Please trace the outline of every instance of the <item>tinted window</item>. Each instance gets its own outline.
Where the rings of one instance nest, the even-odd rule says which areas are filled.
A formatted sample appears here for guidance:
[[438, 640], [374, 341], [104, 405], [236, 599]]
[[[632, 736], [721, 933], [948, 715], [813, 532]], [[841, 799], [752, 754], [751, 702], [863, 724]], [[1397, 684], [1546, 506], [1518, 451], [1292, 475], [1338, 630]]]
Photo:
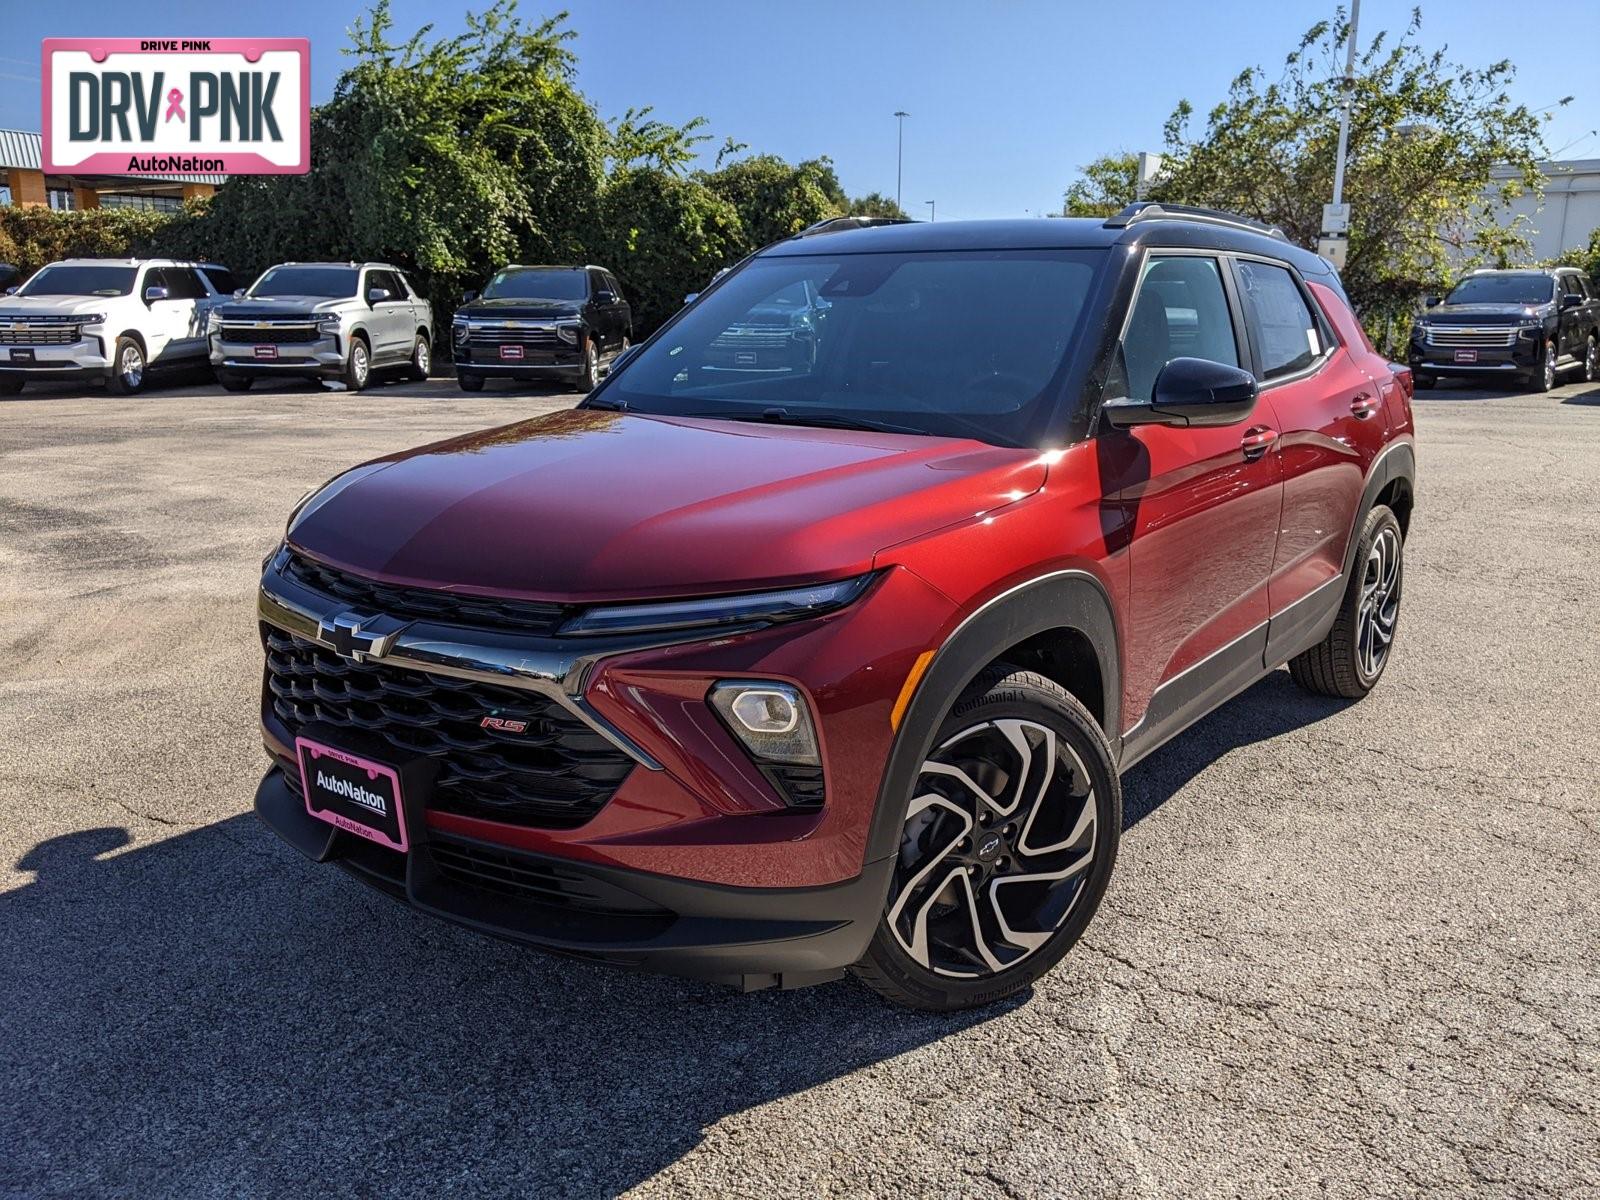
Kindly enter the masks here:
[[620, 302], [625, 300], [620, 284], [610, 272], [602, 272], [609, 288]]
[[1473, 276], [1461, 282], [1445, 299], [1448, 304], [1486, 303], [1495, 304], [1536, 305], [1549, 303], [1553, 297], [1553, 281], [1549, 276], [1531, 272], [1514, 272]]
[[1568, 294], [1577, 295], [1581, 297], [1584, 293], [1583, 288], [1577, 276], [1573, 275], [1563, 275], [1561, 280], [1563, 291]]
[[359, 270], [355, 268], [324, 266], [290, 266], [272, 267], [258, 279], [250, 290], [250, 295], [256, 297], [291, 296], [312, 296], [328, 298], [352, 297], [356, 294], [359, 278]]
[[373, 270], [368, 272], [366, 287], [368, 294], [374, 289], [385, 289], [389, 294], [388, 300], [402, 300], [406, 298], [406, 294], [402, 286], [391, 271], [383, 270]]
[[18, 293], [27, 296], [116, 296], [131, 294], [139, 269], [133, 266], [77, 265], [53, 265], [40, 269]]
[[1243, 260], [1239, 265], [1245, 315], [1256, 343], [1264, 379], [1270, 379], [1299, 371], [1311, 365], [1322, 354], [1323, 346], [1319, 324], [1313, 316], [1298, 285], [1286, 268]]
[[969, 437], [1005, 445], [1039, 445], [1058, 395], [1054, 387], [1074, 341], [1090, 285], [1103, 258], [1101, 251], [1017, 250], [758, 258], [725, 278], [620, 373], [605, 395], [640, 411], [754, 418], [776, 408], [791, 422], [834, 419], [890, 424], [924, 434]]
[[[1190, 256], [1152, 257], [1147, 262], [1123, 339], [1122, 358], [1126, 396], [1149, 401], [1156, 377], [1169, 360], [1180, 357], [1195, 357], [1238, 367], [1239, 357], [1233, 324], [1216, 259]], [[1111, 384], [1112, 393], [1122, 390]]]
[[547, 269], [512, 268], [496, 273], [485, 286], [482, 293], [483, 299], [545, 299], [582, 301], [587, 298], [587, 282], [584, 270], [563, 268]]
[[215, 290], [224, 295], [231, 295], [239, 286], [231, 272], [224, 268], [216, 267], [206, 267], [201, 269], [202, 274], [207, 278]]
[[[170, 300], [190, 300], [202, 298], [206, 295], [203, 285], [193, 271], [187, 268], [165, 268], [160, 271], [160, 285], [167, 287]], [[159, 281], [152, 278], [146, 282], [148, 287]]]

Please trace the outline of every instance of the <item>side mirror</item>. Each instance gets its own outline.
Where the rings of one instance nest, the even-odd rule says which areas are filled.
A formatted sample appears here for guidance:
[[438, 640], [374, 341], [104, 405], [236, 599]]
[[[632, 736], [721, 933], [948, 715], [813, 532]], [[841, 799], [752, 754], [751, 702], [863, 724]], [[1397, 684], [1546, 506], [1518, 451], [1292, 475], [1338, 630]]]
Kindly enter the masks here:
[[14, 295], [18, 293], [19, 287], [15, 285], [5, 288], [5, 295]]
[[683, 301], [684, 305], [692, 304], [698, 297], [700, 293], [696, 292], [685, 294]]
[[391, 292], [387, 289], [380, 287], [377, 287], [368, 289], [367, 300], [369, 307], [374, 306], [378, 303], [385, 301], [391, 298]]
[[246, 290], [242, 288], [237, 288], [232, 293], [232, 298], [236, 300], [245, 298], [246, 294]]
[[1562, 296], [1561, 305], [1562, 309], [1576, 307], [1583, 303], [1583, 297], [1575, 294], [1567, 293]]
[[461, 299], [461, 304], [467, 304], [476, 300], [480, 294], [474, 290], [468, 290], [463, 293]]
[[606, 291], [596, 292], [595, 301], [600, 304], [610, 304], [615, 303], [617, 298], [613, 293]]
[[1441, 297], [1437, 295], [1430, 295], [1423, 298], [1425, 307], [1431, 308], [1441, 304]]
[[163, 286], [148, 286], [144, 292], [144, 299], [147, 304], [152, 302], [165, 300], [169, 298], [169, 289]]
[[1253, 375], [1239, 368], [1196, 358], [1181, 357], [1170, 360], [1157, 375], [1150, 401], [1124, 398], [1107, 401], [1101, 410], [1116, 429], [1154, 423], [1182, 427], [1223, 426], [1239, 423], [1250, 415], [1256, 404], [1259, 387]]

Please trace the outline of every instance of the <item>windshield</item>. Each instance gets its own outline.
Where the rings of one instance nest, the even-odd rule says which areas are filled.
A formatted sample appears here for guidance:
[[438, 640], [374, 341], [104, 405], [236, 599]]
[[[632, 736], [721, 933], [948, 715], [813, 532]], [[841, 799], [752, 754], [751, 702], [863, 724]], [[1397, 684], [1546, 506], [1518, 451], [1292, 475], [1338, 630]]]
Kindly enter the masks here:
[[486, 284], [481, 294], [482, 299], [540, 299], [578, 301], [586, 299], [587, 289], [584, 270], [579, 269], [512, 269], [499, 272]]
[[1548, 303], [1553, 299], [1554, 282], [1549, 276], [1533, 273], [1517, 273], [1474, 276], [1463, 281], [1445, 298], [1447, 304], [1491, 304], [1536, 305]]
[[332, 298], [345, 298], [356, 296], [359, 279], [359, 269], [347, 267], [313, 266], [282, 266], [269, 269], [254, 283], [249, 292], [251, 297], [310, 296]]
[[18, 294], [24, 296], [123, 296], [132, 292], [139, 268], [132, 266], [89, 265], [52, 265], [42, 269], [20, 288]]
[[604, 400], [647, 413], [777, 419], [792, 423], [878, 425], [937, 436], [968, 437], [1003, 445], [1034, 446], [1046, 434], [1059, 377], [1067, 362], [1102, 251], [1011, 250], [757, 258], [724, 280], [634, 358], [604, 392]]

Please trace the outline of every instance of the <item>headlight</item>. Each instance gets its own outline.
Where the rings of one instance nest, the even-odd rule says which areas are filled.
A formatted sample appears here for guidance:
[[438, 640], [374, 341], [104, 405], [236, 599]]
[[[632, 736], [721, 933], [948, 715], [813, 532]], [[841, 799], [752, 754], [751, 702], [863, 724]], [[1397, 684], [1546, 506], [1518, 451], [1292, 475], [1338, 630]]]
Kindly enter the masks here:
[[614, 635], [761, 623], [775, 623], [810, 617], [837, 610], [859, 598], [874, 577], [870, 574], [808, 587], [697, 600], [591, 607], [566, 623], [559, 632], [573, 636]]
[[579, 341], [580, 326], [576, 323], [557, 324], [556, 331], [558, 337], [569, 344], [575, 344]]
[[314, 315], [314, 322], [325, 330], [337, 328], [341, 321], [341, 315], [336, 312], [319, 312]]
[[458, 319], [453, 322], [452, 331], [454, 341], [458, 343], [463, 343], [467, 340], [469, 333], [469, 326], [467, 321], [463, 319]]
[[106, 318], [105, 314], [89, 314], [80, 316], [76, 319], [83, 328], [90, 328], [100, 326], [105, 322]]
[[208, 313], [206, 326], [208, 334], [216, 334], [220, 332], [222, 322], [222, 318], [219, 312], [213, 310]]
[[817, 742], [808, 707], [798, 689], [789, 684], [769, 681], [731, 680], [719, 682], [713, 686], [708, 699], [730, 729], [756, 759], [774, 762], [816, 764], [820, 761]]

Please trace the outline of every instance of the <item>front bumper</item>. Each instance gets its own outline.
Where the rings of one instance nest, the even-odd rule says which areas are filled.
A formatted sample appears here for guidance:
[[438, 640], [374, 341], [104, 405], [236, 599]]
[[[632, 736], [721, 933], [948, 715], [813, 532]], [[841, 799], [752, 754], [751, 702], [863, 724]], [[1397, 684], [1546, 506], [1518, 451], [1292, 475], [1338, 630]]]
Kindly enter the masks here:
[[[1408, 352], [1408, 364], [1414, 372], [1421, 371], [1433, 375], [1466, 377], [1528, 375], [1540, 370], [1544, 338], [1536, 332], [1534, 337], [1518, 337], [1514, 345], [1470, 348], [1433, 345], [1420, 338], [1412, 336]], [[1464, 351], [1470, 353], [1472, 361], [1460, 361]]]
[[276, 834], [314, 862], [334, 862], [361, 881], [423, 912], [481, 932], [551, 952], [642, 970], [711, 980], [747, 989], [803, 986], [836, 978], [863, 955], [880, 915], [894, 859], [871, 863], [855, 878], [829, 886], [785, 889], [732, 887], [512, 850], [500, 844], [427, 829], [405, 856], [356, 838], [310, 816], [279, 768], [271, 769], [256, 790], [255, 812]]
[[[240, 376], [264, 378], [285, 375], [334, 379], [341, 377], [345, 368], [345, 353], [341, 339], [335, 334], [314, 341], [278, 344], [224, 341], [216, 335], [210, 338], [210, 359], [213, 369]], [[275, 356], [266, 358], [258, 356], [260, 349], [270, 344]]]
[[[34, 381], [77, 381], [109, 378], [111, 372], [111, 361], [106, 355], [105, 344], [99, 337], [86, 336], [73, 343], [60, 345], [20, 346], [0, 346], [0, 378]], [[32, 357], [31, 362], [16, 362], [12, 353], [19, 349]]]
[[585, 365], [584, 343], [581, 338], [578, 343], [570, 345], [559, 343], [520, 345], [523, 357], [514, 359], [501, 359], [499, 347], [454, 343], [452, 353], [458, 376], [464, 373], [493, 377], [533, 380], [551, 378], [576, 378], [582, 375]]

